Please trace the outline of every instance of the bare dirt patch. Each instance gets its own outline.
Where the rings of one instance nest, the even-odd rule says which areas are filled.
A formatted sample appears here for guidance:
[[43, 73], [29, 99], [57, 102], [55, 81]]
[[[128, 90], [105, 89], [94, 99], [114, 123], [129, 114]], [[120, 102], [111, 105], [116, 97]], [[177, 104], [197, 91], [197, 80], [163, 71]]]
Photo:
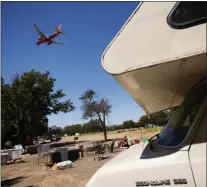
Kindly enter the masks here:
[[[33, 155], [28, 157], [23, 158], [23, 162], [7, 165], [1, 167], [1, 175], [2, 179], [1, 182], [1, 186], [7, 187], [11, 186], [18, 187], [64, 187], [68, 186], [75, 187], [85, 187], [85, 186], [89, 180], [98, 169], [115, 156], [120, 152], [114, 152], [116, 153], [108, 154], [109, 158], [99, 161], [98, 160], [94, 161], [93, 159], [93, 155], [85, 155], [83, 159], [75, 161], [75, 167], [70, 169], [53, 171], [48, 170], [48, 167], [43, 164], [48, 158], [41, 158], [39, 167], [38, 165], [38, 159], [37, 155]], [[139, 132], [134, 131], [130, 132], [118, 133], [112, 132], [108, 133], [108, 138], [118, 138], [122, 137], [126, 135], [131, 138], [150, 137], [154, 135], [158, 131], [154, 132]], [[99, 133], [97, 134], [80, 136], [79, 140], [81, 141], [90, 140], [88, 141], [99, 140], [103, 140], [103, 133]], [[64, 142], [69, 141], [73, 141], [73, 137], [65, 137], [60, 141]]]
[[26, 158], [23, 158], [24, 162], [20, 163], [11, 164], [11, 165], [2, 166], [2, 186], [7, 187], [7, 186], [22, 187], [30, 187], [28, 186], [38, 187], [65, 186], [84, 187], [88, 181], [97, 170], [105, 163], [119, 153], [117, 151], [116, 153], [110, 154], [109, 158], [102, 160], [98, 161], [98, 160], [93, 161], [93, 155], [89, 155], [85, 156], [82, 160], [77, 160], [75, 163], [75, 167], [64, 170], [50, 171], [48, 169], [44, 164], [45, 158], [41, 158], [41, 163], [38, 167], [37, 158], [37, 154]]

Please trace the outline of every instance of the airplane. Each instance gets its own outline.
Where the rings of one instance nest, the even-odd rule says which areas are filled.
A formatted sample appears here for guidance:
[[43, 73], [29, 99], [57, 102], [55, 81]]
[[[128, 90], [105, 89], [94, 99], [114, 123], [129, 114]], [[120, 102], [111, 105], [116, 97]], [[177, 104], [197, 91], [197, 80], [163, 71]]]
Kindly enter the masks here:
[[34, 24], [34, 26], [40, 37], [39, 36], [37, 43], [35, 43], [39, 46], [40, 44], [47, 43], [47, 45], [49, 45], [53, 43], [56, 44], [65, 44], [65, 42], [57, 42], [53, 40], [53, 39], [59, 35], [60, 34], [66, 34], [62, 32], [61, 33], [62, 27], [62, 25], [59, 25], [59, 27], [56, 27], [56, 32], [55, 32], [49, 36], [47, 37], [40, 31], [36, 24]]

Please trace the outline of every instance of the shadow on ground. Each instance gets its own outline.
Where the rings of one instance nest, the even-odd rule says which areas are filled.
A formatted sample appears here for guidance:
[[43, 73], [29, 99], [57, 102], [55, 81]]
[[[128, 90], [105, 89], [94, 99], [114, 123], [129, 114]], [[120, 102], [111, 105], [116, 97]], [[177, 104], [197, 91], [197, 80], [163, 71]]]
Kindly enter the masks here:
[[101, 160], [109, 159], [111, 157], [109, 156], [105, 156], [107, 157], [103, 157]]
[[6, 165], [9, 165], [14, 164], [12, 165], [17, 164], [28, 163], [24, 160], [21, 160], [19, 161], [12, 162]]
[[88, 141], [76, 141], [78, 142], [74, 141], [68, 142], [69, 141], [65, 142], [61, 142], [50, 144], [50, 147], [53, 148], [59, 147], [70, 146], [74, 146], [74, 145], [87, 142]]
[[27, 177], [24, 177], [20, 176], [22, 177], [17, 177], [9, 179], [2, 179], [1, 182], [1, 186], [4, 187], [9, 187], [13, 185], [22, 181], [22, 180], [26, 178]]

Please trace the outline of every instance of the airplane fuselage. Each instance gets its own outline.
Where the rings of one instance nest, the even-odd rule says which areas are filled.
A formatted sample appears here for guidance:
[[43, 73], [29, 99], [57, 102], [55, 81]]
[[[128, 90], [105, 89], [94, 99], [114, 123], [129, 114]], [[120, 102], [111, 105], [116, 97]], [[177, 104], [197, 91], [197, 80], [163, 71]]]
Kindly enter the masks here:
[[59, 35], [61, 33], [59, 32], [54, 32], [54, 33], [49, 36], [49, 37], [42, 39], [41, 37], [39, 38], [37, 43], [35, 43], [39, 46], [40, 44], [47, 43], [51, 43], [49, 42], [53, 43], [51, 42], [52, 40], [53, 39]]

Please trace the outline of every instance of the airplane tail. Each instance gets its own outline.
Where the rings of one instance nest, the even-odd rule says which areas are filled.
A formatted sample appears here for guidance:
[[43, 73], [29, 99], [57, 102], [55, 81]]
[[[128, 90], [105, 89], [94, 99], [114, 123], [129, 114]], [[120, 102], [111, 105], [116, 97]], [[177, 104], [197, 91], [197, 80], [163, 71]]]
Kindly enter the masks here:
[[60, 33], [62, 29], [62, 25], [58, 25], [60, 26], [57, 28]]
[[66, 34], [62, 32], [62, 25], [58, 25], [60, 26], [56, 27], [56, 31], [61, 34]]

